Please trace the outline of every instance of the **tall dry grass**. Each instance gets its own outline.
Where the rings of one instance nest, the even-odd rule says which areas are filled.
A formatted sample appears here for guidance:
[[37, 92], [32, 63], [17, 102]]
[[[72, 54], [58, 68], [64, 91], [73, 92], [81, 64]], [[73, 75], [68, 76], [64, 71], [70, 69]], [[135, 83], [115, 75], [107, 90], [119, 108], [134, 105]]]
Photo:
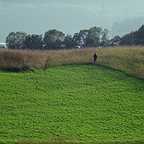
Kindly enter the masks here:
[[78, 64], [87, 63], [91, 62], [92, 58], [93, 51], [95, 51], [95, 49], [82, 49], [64, 50], [48, 50], [50, 51], [42, 50], [17, 50], [3, 49], [1, 50], [0, 51], [0, 69], [11, 70], [23, 70], [36, 68], [40, 68], [44, 69], [50, 67], [48, 66], [53, 66], [67, 64]]
[[25, 70], [35, 68], [43, 68], [45, 65], [46, 58], [44, 54], [40, 52], [36, 51], [19, 50], [15, 50], [4, 49], [0, 50], [0, 69], [9, 70]]
[[99, 49], [98, 52], [99, 57], [98, 62], [98, 64], [106, 66], [119, 70], [123, 71], [129, 74], [134, 75], [138, 77], [144, 78], [144, 47], [140, 47], [140, 46], [138, 47], [119, 47], [115, 48]]
[[67, 64], [85, 64], [92, 63], [93, 55], [96, 51], [98, 56], [97, 64], [107, 66], [116, 69], [121, 70], [130, 74], [132, 74], [140, 77], [144, 77], [144, 47], [118, 47], [114, 48], [91, 48], [81, 49], [61, 50], [48, 50], [19, 50], [1, 49], [0, 52], [0, 69], [13, 70], [23, 70], [37, 68], [47, 69], [49, 66], [53, 66]]

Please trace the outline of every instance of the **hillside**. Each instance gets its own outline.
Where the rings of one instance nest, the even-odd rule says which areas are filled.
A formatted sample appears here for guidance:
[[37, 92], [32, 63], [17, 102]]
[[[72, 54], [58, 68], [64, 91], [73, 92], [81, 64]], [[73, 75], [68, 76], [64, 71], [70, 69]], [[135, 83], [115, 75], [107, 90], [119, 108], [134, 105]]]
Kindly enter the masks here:
[[65, 66], [52, 67], [44, 71], [42, 70], [37, 70], [33, 72], [16, 73], [0, 72], [0, 139], [1, 143], [13, 143], [17, 141], [20, 144], [30, 141], [49, 142], [61, 141], [62, 144], [66, 141], [77, 143], [83, 142], [84, 143], [106, 143], [110, 144], [112, 143], [137, 144], [144, 142], [144, 96], [144, 81], [131, 77], [121, 72], [94, 65], [69, 65]]

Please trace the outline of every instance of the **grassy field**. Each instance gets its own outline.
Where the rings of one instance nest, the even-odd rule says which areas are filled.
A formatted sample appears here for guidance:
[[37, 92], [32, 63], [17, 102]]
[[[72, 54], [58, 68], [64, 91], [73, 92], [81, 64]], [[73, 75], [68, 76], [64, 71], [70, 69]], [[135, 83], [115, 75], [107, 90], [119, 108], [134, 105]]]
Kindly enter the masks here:
[[20, 144], [36, 142], [54, 143], [58, 142], [62, 144], [66, 142], [87, 144], [91, 143], [112, 144], [116, 143], [123, 144], [140, 144], [144, 143], [144, 81], [129, 76], [121, 72], [99, 66], [91, 65], [69, 65], [65, 66], [51, 67], [45, 71], [41, 70], [37, 70], [33, 72], [16, 73], [12, 72], [0, 72], [0, 143], [16, 143]]

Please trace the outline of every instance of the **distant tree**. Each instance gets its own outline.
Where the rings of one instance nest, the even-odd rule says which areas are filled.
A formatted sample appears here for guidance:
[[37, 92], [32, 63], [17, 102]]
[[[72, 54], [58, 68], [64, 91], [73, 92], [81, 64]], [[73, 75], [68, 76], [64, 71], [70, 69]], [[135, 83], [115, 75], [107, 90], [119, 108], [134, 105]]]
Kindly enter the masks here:
[[97, 27], [93, 27], [89, 29], [86, 41], [86, 45], [89, 47], [90, 45], [90, 47], [97, 46], [95, 47], [100, 46], [101, 41], [102, 29], [103, 28]]
[[88, 30], [87, 30], [83, 29], [85, 30], [80, 30], [80, 32], [79, 33], [75, 33], [73, 37], [73, 41], [75, 46], [80, 46], [82, 49], [82, 47], [86, 47], [87, 39], [88, 34]]
[[138, 30], [127, 34], [122, 37], [121, 40], [120, 44], [123, 45], [144, 45], [144, 25], [142, 25]]
[[133, 32], [129, 33], [125, 35], [121, 38], [120, 45], [136, 45], [137, 41], [138, 43], [137, 38], [137, 32]]
[[87, 43], [87, 39], [89, 31], [90, 30], [85, 29], [84, 30], [80, 30], [79, 34], [80, 40], [80, 46], [82, 47], [86, 47]]
[[89, 29], [80, 30], [80, 32], [79, 33], [75, 33], [73, 37], [74, 44], [75, 46], [86, 47], [93, 47], [102, 45], [104, 46], [108, 45], [108, 30], [106, 29], [103, 30], [102, 28], [98, 27], [93, 27]]
[[118, 35], [114, 36], [110, 41], [109, 39], [109, 46], [116, 46], [120, 45], [121, 39], [122, 38]]
[[144, 33], [144, 25], [142, 25], [138, 30], [138, 32], [143, 33]]
[[104, 29], [101, 34], [101, 46], [105, 46], [104, 47], [109, 45], [109, 40], [108, 35], [109, 31], [106, 29]]
[[42, 35], [33, 34], [31, 35], [27, 35], [25, 39], [25, 42], [26, 48], [31, 49], [42, 49], [43, 47], [43, 42]]
[[44, 41], [44, 47], [47, 49], [56, 49], [61, 48], [61, 47], [63, 43], [65, 38], [65, 34], [63, 32], [53, 29], [54, 30], [50, 30], [45, 33], [43, 41]]
[[135, 32], [135, 38], [136, 36], [135, 43], [136, 45], [140, 44], [138, 45], [144, 45], [144, 25], [143, 25], [138, 29], [139, 30]]
[[66, 35], [64, 40], [64, 44], [66, 48], [70, 48], [74, 47], [73, 37], [70, 35]]
[[120, 41], [121, 39], [122, 38], [118, 35], [117, 35], [113, 37], [112, 40], [114, 42]]
[[75, 33], [73, 36], [73, 40], [74, 46], [80, 45], [80, 42], [79, 33]]
[[25, 32], [11, 32], [6, 38], [7, 47], [9, 48], [16, 49], [22, 49], [26, 48], [25, 43], [24, 42], [27, 35]]

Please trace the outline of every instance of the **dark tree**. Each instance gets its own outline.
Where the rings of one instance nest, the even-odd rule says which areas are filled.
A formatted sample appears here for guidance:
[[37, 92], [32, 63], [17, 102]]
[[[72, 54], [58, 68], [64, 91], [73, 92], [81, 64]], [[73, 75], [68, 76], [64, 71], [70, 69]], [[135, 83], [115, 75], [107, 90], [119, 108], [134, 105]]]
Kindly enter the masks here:
[[144, 25], [143, 25], [137, 30], [139, 31], [135, 32], [135, 35], [136, 39], [135, 44], [139, 45], [137, 44], [142, 45], [144, 45]]
[[120, 44], [123, 45], [144, 45], [144, 25], [142, 25], [138, 30], [127, 34], [122, 37], [121, 40]]
[[73, 42], [75, 47], [76, 46], [80, 45], [80, 40], [79, 33], [75, 33], [73, 37]]
[[67, 35], [64, 40], [65, 49], [66, 48], [73, 48], [74, 46], [73, 37], [71, 35]]
[[27, 35], [25, 41], [26, 48], [31, 49], [42, 49], [43, 48], [43, 44], [42, 35], [39, 35], [34, 34], [30, 35]]
[[65, 37], [65, 34], [63, 32], [53, 29], [55, 30], [50, 30], [45, 33], [43, 41], [44, 41], [44, 48], [49, 49], [57, 49], [62, 47]]
[[24, 41], [25, 43], [25, 39], [27, 35], [25, 32], [11, 32], [6, 38], [7, 47], [13, 49], [25, 49], [26, 47]]
[[101, 44], [100, 45], [104, 47], [109, 46], [109, 40], [108, 35], [109, 31], [106, 29], [105, 28], [102, 32], [101, 37]]
[[87, 46], [89, 47], [93, 47], [94, 46], [95, 47], [100, 46], [101, 41], [102, 29], [99, 27], [93, 27], [89, 29], [86, 41]]

